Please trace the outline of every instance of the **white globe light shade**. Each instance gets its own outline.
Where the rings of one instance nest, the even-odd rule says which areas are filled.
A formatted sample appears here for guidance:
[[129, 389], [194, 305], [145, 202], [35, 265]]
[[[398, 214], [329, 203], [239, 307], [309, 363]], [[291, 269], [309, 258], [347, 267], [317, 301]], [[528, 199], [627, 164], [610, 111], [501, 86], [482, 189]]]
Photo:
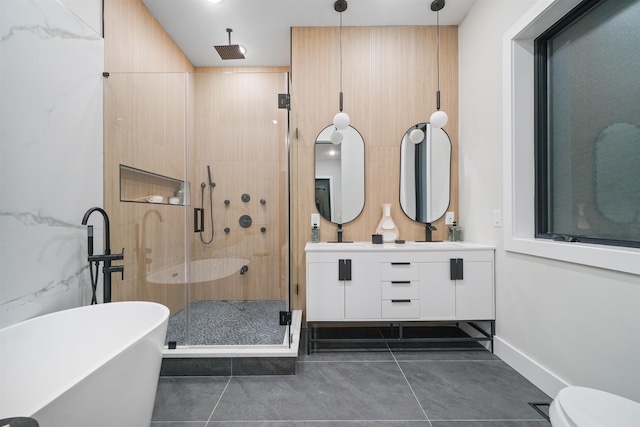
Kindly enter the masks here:
[[444, 111], [438, 110], [431, 115], [430, 120], [431, 125], [436, 128], [441, 128], [443, 127], [447, 124], [448, 120], [448, 116]]
[[337, 145], [341, 144], [344, 138], [344, 137], [343, 133], [338, 130], [335, 130], [331, 133], [330, 138], [331, 142], [336, 145]]
[[334, 116], [333, 123], [335, 127], [339, 130], [343, 130], [347, 128], [349, 126], [350, 120], [349, 116], [345, 113], [343, 112], [339, 112]]
[[409, 137], [410, 141], [415, 144], [419, 144], [424, 138], [424, 133], [421, 129], [417, 128], [410, 132]]

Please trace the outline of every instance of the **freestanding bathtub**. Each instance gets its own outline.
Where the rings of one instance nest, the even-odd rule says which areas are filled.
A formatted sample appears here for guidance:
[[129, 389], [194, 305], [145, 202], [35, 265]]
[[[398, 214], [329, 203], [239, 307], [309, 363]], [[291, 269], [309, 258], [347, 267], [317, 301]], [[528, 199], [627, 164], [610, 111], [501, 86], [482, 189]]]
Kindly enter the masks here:
[[21, 416], [37, 419], [41, 427], [149, 427], [155, 398], [169, 312], [168, 307], [152, 302], [117, 302], [75, 308], [37, 317], [0, 330], [0, 419]]

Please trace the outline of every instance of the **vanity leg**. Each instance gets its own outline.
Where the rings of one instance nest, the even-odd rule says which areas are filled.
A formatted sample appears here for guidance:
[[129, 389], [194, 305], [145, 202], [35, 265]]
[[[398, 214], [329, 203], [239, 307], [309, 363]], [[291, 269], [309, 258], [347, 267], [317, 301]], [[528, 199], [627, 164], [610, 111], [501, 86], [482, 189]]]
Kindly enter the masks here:
[[495, 352], [494, 351], [494, 344], [495, 326], [495, 320], [491, 320], [493, 321], [490, 321], [490, 327], [491, 339], [490, 343], [491, 353]]

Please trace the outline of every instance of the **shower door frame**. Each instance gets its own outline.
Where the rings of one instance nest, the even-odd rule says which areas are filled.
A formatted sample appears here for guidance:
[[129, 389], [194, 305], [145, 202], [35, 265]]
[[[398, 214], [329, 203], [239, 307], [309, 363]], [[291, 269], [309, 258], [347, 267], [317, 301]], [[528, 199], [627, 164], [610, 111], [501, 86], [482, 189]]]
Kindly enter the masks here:
[[[186, 332], [185, 345], [177, 348], [187, 351], [193, 350], [198, 353], [209, 350], [213, 351], [256, 350], [279, 350], [284, 347], [291, 348], [292, 342], [291, 324], [292, 312], [290, 261], [290, 234], [291, 230], [290, 193], [290, 107], [283, 108], [275, 97], [281, 95], [273, 92], [273, 98], [268, 101], [285, 112], [278, 111], [279, 133], [276, 138], [278, 142], [279, 157], [278, 170], [285, 175], [280, 180], [276, 191], [282, 202], [277, 201], [279, 208], [277, 218], [286, 215], [275, 232], [282, 236], [278, 249], [272, 254], [280, 265], [276, 288], [284, 300], [284, 311], [274, 312], [272, 317], [285, 328], [282, 344], [194, 344], [192, 324], [193, 317], [189, 310], [190, 304], [203, 292], [194, 286], [192, 274], [187, 267], [191, 262], [185, 262], [185, 275], [187, 282], [185, 289]], [[196, 216], [192, 214], [193, 209], [202, 206], [200, 187], [200, 182], [203, 175], [203, 166], [197, 163], [204, 157], [211, 167], [212, 181], [217, 184], [213, 189], [214, 204], [224, 200], [227, 207], [239, 204], [239, 200], [229, 200], [231, 197], [216, 194], [224, 189], [224, 182], [219, 182], [218, 167], [215, 160], [198, 152], [198, 144], [202, 145], [197, 133], [202, 124], [196, 123], [203, 115], [194, 110], [201, 106], [195, 98], [203, 92], [196, 82], [198, 78], [206, 78], [205, 73], [187, 73], [185, 93], [195, 97], [186, 101], [185, 136], [185, 182], [191, 182], [190, 206], [185, 206], [184, 224], [185, 240], [185, 260], [191, 261], [200, 257], [197, 250], [199, 239], [194, 234], [193, 222]], [[278, 83], [278, 92], [283, 88], [289, 95], [289, 71], [284, 69], [276, 71], [269, 69], [264, 71], [233, 71], [221, 70], [216, 72], [223, 74], [250, 74], [254, 77], [258, 74], [284, 80], [284, 84]], [[233, 226], [225, 227], [220, 218], [214, 218], [215, 239], [222, 239], [234, 233]], [[255, 234], [267, 235], [270, 227], [251, 224], [256, 228]], [[251, 256], [246, 256], [250, 260], [246, 277], [251, 277], [252, 269]], [[260, 198], [258, 194], [250, 194], [250, 200], [246, 206]], [[261, 206], [267, 206], [274, 203], [269, 200], [260, 200]], [[205, 203], [205, 231], [209, 223], [207, 216], [207, 203]], [[272, 182], [271, 178], [262, 181]], [[283, 319], [288, 324], [282, 325]], [[213, 211], [220, 210], [214, 206]], [[225, 228], [232, 231], [223, 232]], [[235, 272], [235, 278], [240, 277]], [[251, 104], [250, 109], [256, 108]]]

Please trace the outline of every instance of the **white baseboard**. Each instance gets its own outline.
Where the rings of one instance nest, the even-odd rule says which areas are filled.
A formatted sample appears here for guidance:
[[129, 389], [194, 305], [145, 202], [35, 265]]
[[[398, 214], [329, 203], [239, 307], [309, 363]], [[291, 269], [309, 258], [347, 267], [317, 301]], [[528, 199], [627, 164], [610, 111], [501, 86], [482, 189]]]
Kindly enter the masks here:
[[553, 399], [562, 388], [569, 386], [569, 384], [530, 358], [508, 343], [497, 336], [494, 336], [494, 354], [514, 369], [541, 390]]

